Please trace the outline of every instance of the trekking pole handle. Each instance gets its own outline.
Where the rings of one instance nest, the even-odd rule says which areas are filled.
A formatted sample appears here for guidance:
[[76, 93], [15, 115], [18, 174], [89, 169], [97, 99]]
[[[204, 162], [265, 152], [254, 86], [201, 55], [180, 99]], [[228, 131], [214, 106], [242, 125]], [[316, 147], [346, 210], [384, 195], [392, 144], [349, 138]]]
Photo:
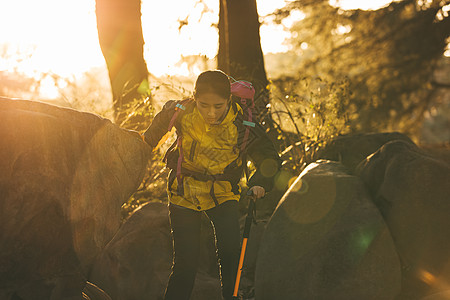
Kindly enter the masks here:
[[250, 230], [253, 219], [253, 213], [255, 209], [255, 202], [256, 196], [251, 189], [247, 192], [247, 196], [249, 196], [249, 201], [248, 212], [246, 218], [243, 235], [244, 238], [248, 238], [250, 233]]

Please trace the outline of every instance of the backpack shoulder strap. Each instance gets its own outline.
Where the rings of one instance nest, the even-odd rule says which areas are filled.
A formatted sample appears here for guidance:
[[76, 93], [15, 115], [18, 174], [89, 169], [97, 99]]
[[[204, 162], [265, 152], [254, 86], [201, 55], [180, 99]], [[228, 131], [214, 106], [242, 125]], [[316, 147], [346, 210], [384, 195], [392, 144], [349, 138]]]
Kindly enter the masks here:
[[[176, 143], [179, 154], [178, 156], [176, 173], [178, 194], [182, 195], [184, 194], [183, 177], [181, 170], [182, 170], [182, 164], [184, 161], [182, 146], [182, 133], [177, 131], [177, 136]], [[194, 102], [193, 98], [189, 98], [177, 102], [174, 108], [175, 112], [170, 120], [168, 129], [170, 132], [175, 125], [176, 128], [176, 122], [180, 115], [186, 113], [187, 109], [189, 109]]]
[[[253, 118], [254, 100], [255, 90], [251, 82], [240, 80], [238, 81], [234, 81], [231, 85], [231, 92], [233, 96], [240, 98], [240, 101], [247, 116], [246, 121], [244, 118], [243, 123], [246, 127], [241, 147], [241, 151], [244, 152], [246, 148], [250, 127], [255, 127], [256, 124], [253, 122]], [[251, 101], [251, 103], [247, 103], [247, 99]]]
[[192, 103], [193, 103], [194, 100], [192, 98], [188, 98], [177, 102], [174, 108], [175, 112], [172, 117], [169, 123], [168, 130], [169, 131], [171, 131], [176, 121], [181, 113], [186, 111], [187, 106]]

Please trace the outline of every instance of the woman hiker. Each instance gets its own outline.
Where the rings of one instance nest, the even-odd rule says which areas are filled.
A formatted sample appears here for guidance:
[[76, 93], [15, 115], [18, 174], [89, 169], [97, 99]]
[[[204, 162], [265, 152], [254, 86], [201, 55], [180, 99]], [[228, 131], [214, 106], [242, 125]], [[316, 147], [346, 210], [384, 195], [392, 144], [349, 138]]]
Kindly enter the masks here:
[[[196, 80], [193, 98], [181, 101], [168, 101], [157, 115], [142, 137], [152, 147], [156, 147], [164, 135], [174, 126], [177, 133], [177, 140], [168, 150], [164, 159], [170, 170], [167, 187], [169, 202], [169, 214], [173, 240], [173, 265], [165, 293], [165, 300], [173, 299], [178, 300], [189, 299], [192, 291], [199, 261], [200, 243], [201, 215], [205, 214], [213, 224], [220, 269], [223, 299], [232, 299], [233, 290], [237, 272], [240, 249], [240, 234], [238, 206], [241, 191], [239, 183], [247, 164], [247, 158], [251, 159], [256, 167], [256, 172], [248, 181], [248, 187], [258, 199], [272, 189], [274, 178], [280, 167], [281, 163], [279, 156], [260, 124], [256, 124], [244, 114], [245, 107], [232, 100], [230, 78], [220, 70], [210, 70], [200, 74]], [[243, 89], [252, 87], [248, 82], [235, 82], [235, 84], [243, 84]]]

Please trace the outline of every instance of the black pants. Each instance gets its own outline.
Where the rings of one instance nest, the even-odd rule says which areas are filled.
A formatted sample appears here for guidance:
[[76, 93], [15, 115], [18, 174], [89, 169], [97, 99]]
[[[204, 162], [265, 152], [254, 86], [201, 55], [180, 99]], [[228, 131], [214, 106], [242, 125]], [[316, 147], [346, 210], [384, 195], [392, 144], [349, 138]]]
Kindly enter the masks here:
[[[165, 295], [165, 300], [188, 300], [192, 292], [198, 265], [200, 251], [201, 217], [202, 212], [195, 211], [174, 205], [169, 204], [169, 213], [172, 231], [174, 251], [174, 257], [172, 269]], [[231, 299], [233, 293], [238, 264], [240, 249], [240, 240], [238, 214], [238, 204], [236, 200], [227, 201], [220, 205], [205, 212], [208, 217], [214, 225], [216, 240], [216, 244], [221, 272], [222, 292], [224, 299]]]

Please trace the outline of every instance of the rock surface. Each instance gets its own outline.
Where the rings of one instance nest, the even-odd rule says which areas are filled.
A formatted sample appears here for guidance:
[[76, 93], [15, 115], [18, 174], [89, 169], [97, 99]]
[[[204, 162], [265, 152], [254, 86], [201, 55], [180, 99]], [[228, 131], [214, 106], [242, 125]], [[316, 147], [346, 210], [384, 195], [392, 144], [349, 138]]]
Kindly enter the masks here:
[[0, 275], [0, 295], [16, 294], [24, 299], [49, 299], [50, 295], [56, 299], [79, 295], [85, 283], [85, 278], [95, 258], [114, 235], [120, 224], [120, 207], [136, 189], [142, 179], [149, 154], [149, 148], [135, 136], [99, 116], [33, 101], [15, 100], [0, 98]]
[[403, 283], [401, 299], [418, 299], [430, 293], [435, 293], [447, 289], [450, 279], [450, 165], [427, 155], [414, 145], [400, 141], [395, 141], [388, 143], [362, 163], [357, 169], [358, 173], [368, 188], [376, 205], [383, 216], [389, 228], [401, 260]]
[[308, 166], [288, 190], [269, 221], [263, 236], [257, 258], [255, 284], [256, 300], [281, 299], [393, 299], [400, 289], [400, 264], [388, 229], [377, 209], [371, 201], [363, 184], [358, 177], [349, 175], [341, 164], [327, 161], [319, 161]]
[[[155, 202], [150, 202], [136, 211], [130, 216], [107, 246], [101, 257], [97, 260], [90, 277], [90, 281], [100, 286], [115, 300], [163, 299], [164, 293], [172, 262], [172, 241], [170, 230], [167, 204]], [[222, 299], [211, 226], [205, 217], [202, 227], [202, 247], [200, 255], [201, 264], [198, 271], [193, 292], [190, 300], [207, 300]]]
[[342, 162], [341, 163], [345, 166], [353, 173], [358, 164], [368, 156], [376, 151], [386, 143], [395, 140], [401, 140], [413, 143], [407, 136], [397, 132], [387, 132], [385, 133], [369, 133], [344, 136], [339, 136], [333, 140], [317, 153], [316, 160], [323, 159]]

